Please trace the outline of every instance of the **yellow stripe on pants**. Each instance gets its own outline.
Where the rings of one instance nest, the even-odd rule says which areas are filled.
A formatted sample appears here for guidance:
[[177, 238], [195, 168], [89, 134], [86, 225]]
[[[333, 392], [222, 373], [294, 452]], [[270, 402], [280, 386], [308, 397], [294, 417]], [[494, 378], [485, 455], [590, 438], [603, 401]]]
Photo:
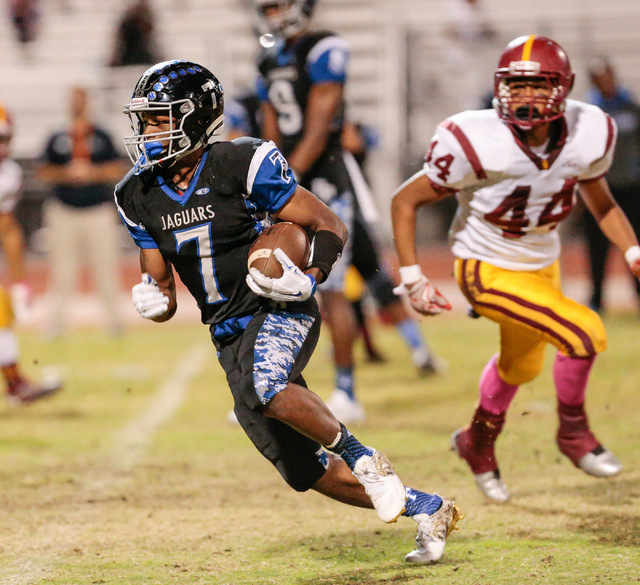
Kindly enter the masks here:
[[508, 383], [522, 383], [534, 378], [541, 369], [544, 361], [544, 347], [548, 342], [556, 346], [564, 354], [575, 357], [589, 357], [606, 349], [607, 343], [606, 333], [600, 317], [592, 310], [563, 295], [560, 286], [559, 265], [557, 261], [549, 267], [534, 271], [512, 271], [473, 259], [467, 260], [457, 259], [455, 263], [456, 278], [461, 289], [477, 313], [498, 323], [501, 327], [501, 347], [498, 368]]

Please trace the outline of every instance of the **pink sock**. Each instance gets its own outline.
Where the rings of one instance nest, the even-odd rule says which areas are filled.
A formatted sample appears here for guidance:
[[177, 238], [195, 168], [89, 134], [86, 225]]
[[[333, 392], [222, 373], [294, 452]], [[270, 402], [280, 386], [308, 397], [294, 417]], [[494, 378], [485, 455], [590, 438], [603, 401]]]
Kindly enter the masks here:
[[555, 359], [553, 369], [553, 376], [556, 388], [558, 400], [562, 403], [573, 406], [582, 405], [585, 400], [585, 394], [591, 368], [595, 360], [596, 355], [586, 358], [582, 358], [570, 357], [558, 352]]
[[502, 379], [498, 372], [497, 364], [498, 354], [495, 354], [485, 367], [482, 374], [480, 382], [480, 406], [489, 412], [495, 415], [499, 415], [506, 412], [518, 388], [518, 385], [509, 384]]

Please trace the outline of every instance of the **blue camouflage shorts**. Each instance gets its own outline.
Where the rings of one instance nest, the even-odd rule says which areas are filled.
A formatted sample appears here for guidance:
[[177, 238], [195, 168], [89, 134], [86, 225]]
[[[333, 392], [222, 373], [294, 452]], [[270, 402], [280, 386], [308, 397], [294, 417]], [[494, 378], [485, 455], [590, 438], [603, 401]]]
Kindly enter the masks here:
[[251, 320], [242, 334], [228, 342], [215, 342], [218, 352], [219, 361], [226, 373], [228, 383], [234, 398], [234, 411], [239, 423], [257, 448], [278, 470], [288, 484], [298, 491], [304, 491], [312, 487], [322, 476], [326, 469], [320, 459], [322, 452], [321, 446], [284, 423], [261, 414], [264, 407], [291, 382], [307, 387], [302, 372], [309, 360], [318, 341], [321, 319], [315, 299], [301, 303], [289, 303], [283, 308], [270, 307], [257, 313]]

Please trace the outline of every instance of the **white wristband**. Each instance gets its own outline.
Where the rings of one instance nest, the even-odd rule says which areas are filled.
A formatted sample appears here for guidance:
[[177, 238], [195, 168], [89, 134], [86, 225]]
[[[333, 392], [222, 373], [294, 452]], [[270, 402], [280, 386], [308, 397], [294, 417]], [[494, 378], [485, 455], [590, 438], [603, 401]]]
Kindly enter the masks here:
[[404, 285], [413, 284], [419, 281], [423, 276], [421, 268], [419, 264], [415, 264], [410, 266], [401, 266], [399, 269], [401, 280]]
[[636, 261], [640, 259], [640, 246], [634, 245], [627, 249], [624, 255], [625, 259], [629, 265], [629, 266], [633, 265]]

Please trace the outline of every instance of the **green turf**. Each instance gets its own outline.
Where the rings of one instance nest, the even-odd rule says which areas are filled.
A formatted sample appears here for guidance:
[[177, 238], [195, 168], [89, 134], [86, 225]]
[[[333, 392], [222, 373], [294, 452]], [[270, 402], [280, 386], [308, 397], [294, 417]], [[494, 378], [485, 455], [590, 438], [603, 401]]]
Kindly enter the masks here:
[[[0, 526], [0, 584], [191, 584], [354, 584], [415, 583], [475, 585], [541, 583], [638, 583], [640, 579], [640, 413], [636, 316], [620, 316], [606, 320], [611, 344], [595, 365], [588, 401], [591, 422], [599, 437], [618, 454], [626, 467], [619, 479], [599, 480], [585, 476], [559, 455], [554, 445], [555, 407], [549, 362], [539, 380], [520, 389], [496, 451], [514, 500], [506, 506], [487, 505], [477, 492], [467, 468], [447, 449], [450, 432], [468, 421], [477, 397], [477, 381], [483, 365], [496, 349], [497, 331], [491, 322], [452, 316], [423, 322], [433, 346], [449, 361], [449, 372], [435, 379], [418, 379], [394, 331], [384, 328], [378, 333], [389, 359], [388, 365], [361, 365], [359, 372], [360, 393], [367, 408], [368, 423], [352, 429], [361, 440], [386, 452], [406, 484], [455, 498], [466, 517], [448, 543], [444, 559], [433, 567], [416, 567], [403, 564], [403, 555], [413, 548], [414, 522], [404, 518], [394, 525], [382, 525], [372, 512], [346, 507], [314, 493], [299, 494], [290, 490], [239, 429], [225, 422], [232, 401], [205, 327], [144, 324], [115, 341], [90, 330], [77, 332], [55, 344], [42, 342], [34, 332], [21, 333], [24, 366], [35, 377], [45, 364], [59, 367], [68, 381], [64, 392], [51, 400], [20, 410], [0, 409], [0, 491], [2, 515]], [[205, 347], [211, 356], [190, 384], [186, 400], [172, 418], [160, 427], [129, 468], [117, 438], [129, 422], [138, 418], [190, 349]], [[325, 399], [333, 388], [327, 341], [324, 337], [305, 375], [311, 387]]]

